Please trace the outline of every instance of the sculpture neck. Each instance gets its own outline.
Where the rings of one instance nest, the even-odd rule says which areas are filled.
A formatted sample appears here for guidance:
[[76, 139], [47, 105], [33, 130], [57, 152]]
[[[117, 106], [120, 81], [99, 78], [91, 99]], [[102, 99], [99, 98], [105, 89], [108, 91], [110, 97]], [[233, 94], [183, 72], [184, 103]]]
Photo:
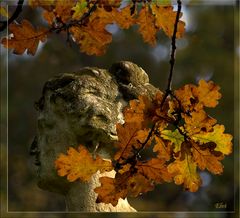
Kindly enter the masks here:
[[[119, 200], [118, 204], [114, 207], [110, 204], [98, 203], [96, 203], [97, 194], [94, 192], [94, 188], [100, 186], [99, 179], [99, 177], [103, 175], [98, 172], [97, 173], [93, 175], [91, 180], [87, 183], [75, 182], [71, 187], [65, 198], [67, 209], [69, 211], [75, 211], [96, 212], [128, 212], [132, 212], [136, 211], [135, 209], [130, 206], [127, 200], [119, 199]], [[104, 173], [104, 176], [105, 176], [113, 177], [115, 173], [116, 172], [112, 171], [110, 172]]]

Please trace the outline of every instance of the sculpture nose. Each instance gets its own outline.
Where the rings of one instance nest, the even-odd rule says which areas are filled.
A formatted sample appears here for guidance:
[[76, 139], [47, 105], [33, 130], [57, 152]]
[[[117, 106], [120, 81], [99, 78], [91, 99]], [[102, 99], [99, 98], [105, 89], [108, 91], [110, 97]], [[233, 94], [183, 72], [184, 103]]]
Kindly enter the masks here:
[[40, 151], [38, 145], [37, 137], [35, 136], [31, 144], [29, 153], [31, 154], [29, 155], [35, 156], [35, 162], [34, 162], [36, 166], [40, 166], [41, 164], [39, 159]]

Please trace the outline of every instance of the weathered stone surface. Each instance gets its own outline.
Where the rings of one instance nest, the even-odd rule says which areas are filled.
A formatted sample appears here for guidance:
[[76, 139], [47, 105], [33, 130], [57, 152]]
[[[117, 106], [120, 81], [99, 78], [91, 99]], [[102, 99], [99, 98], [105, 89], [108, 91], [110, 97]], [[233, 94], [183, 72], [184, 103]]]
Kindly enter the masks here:
[[[44, 87], [41, 99], [36, 103], [36, 107], [39, 112], [38, 121], [38, 131], [34, 145], [35, 147], [32, 153], [37, 155], [37, 162], [39, 162], [38, 179], [38, 184], [40, 188], [50, 191], [60, 193], [66, 196], [66, 203], [69, 210], [92, 211], [135, 211], [127, 202], [127, 200], [121, 200], [115, 208], [110, 205], [98, 204], [95, 203], [96, 195], [92, 189], [99, 185], [98, 180], [99, 176], [98, 172], [89, 183], [83, 184], [79, 182], [70, 183], [64, 178], [58, 176], [53, 163], [60, 153], [66, 153], [68, 146], [77, 147], [80, 143], [88, 147], [90, 151], [94, 151], [98, 145], [97, 152], [104, 158], [109, 158], [114, 151], [113, 142], [117, 139], [115, 126], [117, 122], [124, 122], [122, 116], [122, 110], [130, 99], [136, 98], [140, 95], [146, 95], [153, 96], [157, 89], [150, 85], [148, 77], [144, 70], [131, 62], [120, 62], [112, 65], [110, 70], [86, 67], [78, 72], [59, 75], [47, 81]], [[113, 171], [111, 176], [115, 176]]]

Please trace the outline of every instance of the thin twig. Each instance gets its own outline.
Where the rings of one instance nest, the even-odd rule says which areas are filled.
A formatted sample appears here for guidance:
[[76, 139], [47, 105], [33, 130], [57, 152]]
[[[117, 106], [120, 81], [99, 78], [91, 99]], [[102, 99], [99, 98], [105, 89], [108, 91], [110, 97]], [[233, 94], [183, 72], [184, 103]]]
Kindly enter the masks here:
[[24, 1], [25, 0], [19, 0], [17, 4], [17, 6], [14, 12], [10, 18], [6, 21], [1, 21], [0, 24], [1, 24], [0, 28], [0, 32], [4, 31], [7, 27], [10, 24], [18, 17], [22, 10], [23, 5]]
[[171, 52], [170, 59], [169, 64], [170, 62], [170, 68], [168, 80], [167, 88], [164, 95], [163, 99], [161, 103], [160, 107], [161, 109], [165, 101], [168, 96], [172, 91], [171, 86], [172, 86], [172, 82], [173, 72], [175, 61], [176, 41], [176, 39], [177, 29], [180, 17], [181, 11], [181, 0], [177, 0], [178, 7], [177, 12], [176, 18], [174, 26], [174, 29], [171, 41]]

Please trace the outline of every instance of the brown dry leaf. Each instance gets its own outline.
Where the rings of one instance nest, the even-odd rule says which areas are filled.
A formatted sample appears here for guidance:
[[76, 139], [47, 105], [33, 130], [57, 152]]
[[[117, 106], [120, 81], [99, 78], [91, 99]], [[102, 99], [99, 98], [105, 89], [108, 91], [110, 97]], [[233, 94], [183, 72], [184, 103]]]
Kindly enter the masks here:
[[193, 142], [193, 150], [192, 155], [193, 153], [193, 159], [197, 164], [199, 168], [199, 169], [203, 170], [207, 169], [209, 171], [214, 174], [221, 174], [223, 171], [223, 166], [220, 161], [220, 159], [221, 161], [224, 157], [221, 152], [219, 153], [214, 153], [214, 150], [208, 149], [210, 148], [202, 149], [198, 144]]
[[140, 144], [138, 140], [139, 134], [139, 129], [140, 131], [142, 127], [140, 123], [128, 123], [122, 124], [124, 125], [118, 123], [116, 126], [118, 138], [118, 141], [116, 142], [116, 146], [118, 149], [114, 157], [114, 160], [116, 160], [120, 163], [125, 162], [123, 161], [133, 156], [136, 149], [139, 149], [141, 146], [141, 142]]
[[57, 0], [55, 4], [55, 8], [53, 12], [55, 13], [57, 17], [60, 17], [63, 22], [66, 23], [72, 18], [72, 12], [73, 14], [72, 8], [74, 7], [75, 3], [73, 0], [67, 0], [61, 1], [63, 0]]
[[145, 176], [148, 180], [154, 181], [155, 183], [170, 182], [172, 181], [172, 177], [170, 173], [168, 171], [165, 162], [166, 164], [166, 160], [165, 159], [153, 158], [148, 161], [144, 162], [140, 162], [140, 160], [136, 165], [137, 170], [138, 168], [138, 173], [140, 173]]
[[118, 203], [119, 198], [126, 198], [128, 192], [127, 187], [124, 180], [123, 181], [125, 183], [121, 183], [122, 181], [120, 182], [114, 178], [104, 177], [100, 177], [99, 180], [101, 184], [101, 186], [94, 189], [94, 190], [98, 195], [97, 200], [96, 198], [96, 203], [106, 203], [104, 204], [110, 203], [114, 206], [116, 206]]
[[[171, 6], [158, 6], [155, 4], [151, 4], [151, 8], [153, 13], [155, 16], [155, 23], [158, 28], [163, 30], [166, 34], [167, 36], [172, 37], [174, 29], [175, 19], [176, 21], [176, 16], [177, 12], [173, 11], [173, 7]], [[177, 33], [176, 36], [177, 38], [181, 38], [182, 37], [185, 30], [185, 24], [184, 22], [180, 20], [178, 23]], [[182, 15], [181, 13], [181, 15], [180, 18]]]
[[165, 140], [165, 141], [161, 138], [155, 135], [154, 137], [156, 145], [155, 143], [153, 150], [155, 152], [157, 152], [157, 157], [160, 159], [165, 159], [166, 161], [170, 160], [171, 154], [170, 156], [171, 152], [171, 147], [169, 142]]
[[12, 48], [14, 54], [19, 54], [17, 55], [23, 54], [27, 49], [27, 54], [35, 55], [39, 42], [40, 41], [44, 42], [46, 40], [48, 31], [44, 28], [35, 29], [29, 21], [25, 20], [23, 20], [21, 24], [11, 23], [9, 26], [9, 30], [13, 35], [13, 37], [9, 38], [3, 38], [1, 42], [6, 48]]
[[151, 191], [154, 189], [154, 186], [151, 181], [144, 176], [138, 173], [133, 175], [127, 180], [127, 185], [128, 195], [132, 197], [136, 197], [141, 194], [146, 192]]
[[202, 182], [201, 183], [201, 179], [198, 173], [197, 172], [197, 166], [190, 155], [186, 155], [185, 159], [181, 161], [181, 160], [178, 159], [168, 165], [168, 169], [169, 173], [173, 175], [174, 177], [175, 184], [179, 185], [183, 184], [185, 189], [190, 191], [192, 192], [196, 192], [199, 188]]
[[138, 30], [142, 36], [145, 42], [150, 44], [151, 46], [155, 46], [156, 44], [156, 36], [157, 30], [154, 24], [155, 20], [155, 19], [148, 7], [149, 6], [144, 6], [146, 7], [142, 7], [141, 11], [140, 11], [138, 16], [136, 20], [136, 22], [139, 26], [139, 30]]
[[99, 203], [110, 203], [114, 206], [116, 206], [118, 202], [119, 198], [123, 198], [123, 199], [129, 196], [135, 197], [142, 193], [144, 193], [150, 191], [154, 189], [154, 187], [150, 180], [146, 179], [143, 175], [137, 173], [133, 174], [129, 171], [123, 174], [116, 174], [116, 178], [102, 177], [99, 179], [101, 184], [101, 186], [94, 189], [94, 190], [98, 195], [96, 202]]
[[93, 174], [100, 170], [100, 172], [109, 171], [113, 169], [111, 161], [107, 161], [102, 159], [101, 157], [97, 155], [95, 160], [89, 152], [84, 146], [80, 145], [77, 150], [71, 147], [67, 150], [67, 155], [61, 153], [55, 162], [55, 166], [58, 172], [59, 177], [60, 176], [67, 176], [68, 181], [72, 182], [78, 179], [85, 182], [89, 180]]

